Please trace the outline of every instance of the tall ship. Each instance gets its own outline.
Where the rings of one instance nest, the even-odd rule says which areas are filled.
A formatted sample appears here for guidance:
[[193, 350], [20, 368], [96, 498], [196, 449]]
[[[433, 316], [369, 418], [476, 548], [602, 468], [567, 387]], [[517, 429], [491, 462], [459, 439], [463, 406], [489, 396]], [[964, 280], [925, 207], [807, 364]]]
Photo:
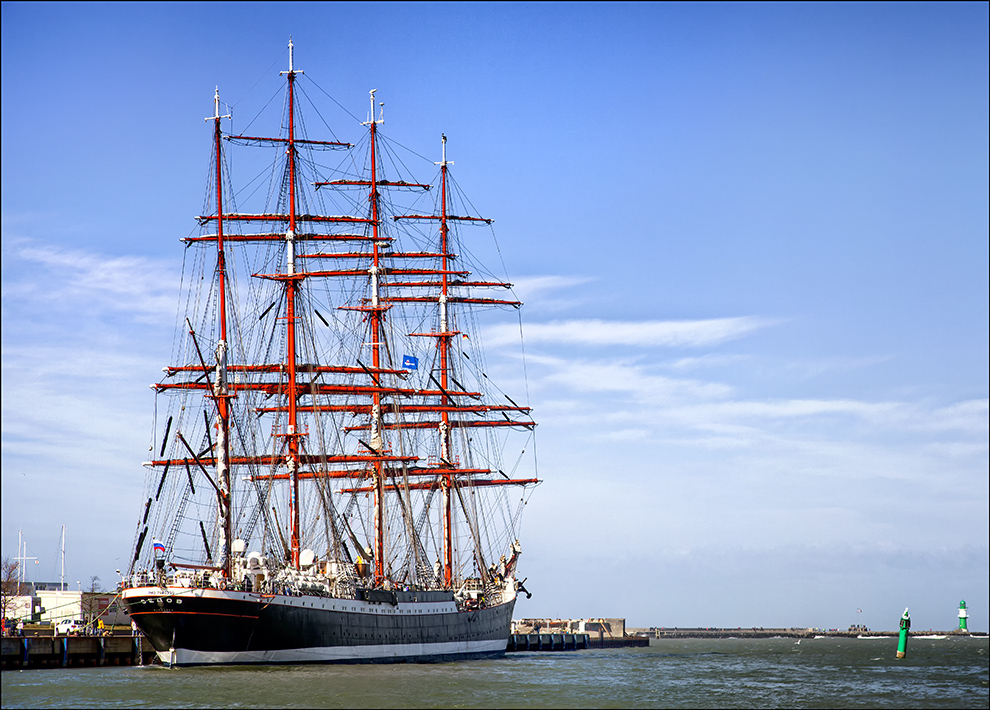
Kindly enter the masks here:
[[[392, 141], [384, 132], [384, 106], [371, 90], [368, 120], [353, 119], [356, 143], [339, 141], [325, 120], [300, 109], [313, 96], [331, 96], [294, 66], [291, 39], [277, 131], [249, 128], [224, 131], [231, 114], [215, 92], [208, 183], [198, 229], [186, 237], [180, 302], [171, 362], [158, 384], [144, 499], [121, 597], [131, 617], [167, 665], [440, 661], [496, 656], [505, 652], [515, 600], [526, 591], [519, 573], [521, 514], [539, 480], [522, 361], [489, 373], [482, 342], [484, 325], [520, 308], [509, 283], [483, 265], [481, 255], [499, 256], [490, 219], [475, 214], [451, 174], [445, 135], [436, 143], [439, 161], [428, 160]], [[421, 183], [405, 166], [411, 162], [427, 165], [431, 178]], [[307, 123], [328, 133], [310, 138]]]

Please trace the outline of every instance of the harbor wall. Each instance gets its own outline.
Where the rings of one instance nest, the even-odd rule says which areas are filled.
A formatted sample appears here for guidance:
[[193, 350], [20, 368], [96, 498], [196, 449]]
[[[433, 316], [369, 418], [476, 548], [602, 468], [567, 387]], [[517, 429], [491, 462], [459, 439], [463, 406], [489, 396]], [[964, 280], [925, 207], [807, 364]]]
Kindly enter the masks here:
[[149, 641], [143, 637], [126, 636], [76, 637], [26, 636], [26, 637], [2, 637], [2, 670], [33, 668], [55, 668], [118, 665], [146, 665], [157, 662], [157, 656]]
[[509, 636], [506, 652], [539, 651], [564, 651], [605, 648], [649, 647], [649, 638], [640, 636], [627, 636], [619, 638], [602, 638], [586, 633], [514, 633]]
[[626, 633], [625, 618], [590, 618], [586, 619], [534, 618], [513, 620], [511, 634], [507, 651], [547, 651], [648, 646], [649, 638], [645, 636], [632, 636]]

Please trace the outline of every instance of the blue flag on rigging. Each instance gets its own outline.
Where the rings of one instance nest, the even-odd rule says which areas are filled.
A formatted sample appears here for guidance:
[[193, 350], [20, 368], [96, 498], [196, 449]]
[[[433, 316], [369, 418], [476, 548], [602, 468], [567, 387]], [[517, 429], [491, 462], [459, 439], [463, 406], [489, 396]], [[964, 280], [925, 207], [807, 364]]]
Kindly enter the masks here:
[[418, 358], [408, 355], [404, 355], [402, 362], [402, 368], [410, 370], [418, 370]]

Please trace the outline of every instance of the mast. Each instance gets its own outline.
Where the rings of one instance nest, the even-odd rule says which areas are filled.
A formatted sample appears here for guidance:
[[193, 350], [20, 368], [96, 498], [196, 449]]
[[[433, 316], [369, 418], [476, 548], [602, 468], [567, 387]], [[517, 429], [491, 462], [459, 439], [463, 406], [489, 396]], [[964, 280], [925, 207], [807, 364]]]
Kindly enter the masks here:
[[440, 328], [437, 345], [439, 350], [441, 387], [441, 422], [439, 428], [441, 449], [440, 462], [445, 469], [442, 479], [443, 521], [443, 569], [445, 586], [451, 586], [453, 581], [453, 502], [452, 489], [454, 482], [449, 469], [453, 467], [450, 454], [451, 435], [450, 430], [449, 408], [452, 403], [447, 393], [449, 389], [449, 360], [450, 340], [454, 333], [449, 332], [447, 311], [449, 280], [448, 224], [447, 201], [447, 180], [448, 162], [446, 158], [446, 136], [442, 133], [441, 192], [440, 239], [441, 269], [441, 284], [439, 302]]
[[300, 506], [299, 501], [300, 433], [298, 429], [298, 392], [296, 346], [296, 305], [297, 285], [295, 256], [296, 202], [296, 153], [294, 129], [294, 87], [295, 75], [302, 72], [293, 68], [293, 44], [290, 36], [289, 46], [289, 70], [281, 73], [287, 75], [288, 85], [288, 115], [289, 119], [287, 153], [289, 178], [288, 228], [285, 235], [286, 247], [286, 276], [284, 283], [286, 306], [286, 352], [288, 420], [286, 433], [288, 449], [287, 464], [290, 475], [289, 505], [290, 511], [290, 551], [292, 567], [299, 568], [300, 540]]
[[[371, 298], [370, 321], [372, 356], [372, 365], [375, 371], [381, 368], [382, 329], [384, 313], [380, 303], [380, 262], [379, 241], [380, 235], [379, 202], [380, 197], [377, 182], [377, 125], [383, 122], [383, 118], [376, 121], [374, 95], [376, 90], [371, 90], [369, 124], [370, 132], [371, 188], [369, 197], [371, 213], [372, 240], [372, 258], [369, 270], [371, 278]], [[374, 582], [376, 586], [383, 582], [385, 575], [385, 523], [384, 519], [385, 487], [383, 464], [379, 456], [373, 462], [375, 489], [374, 512]], [[377, 391], [372, 394], [371, 447], [379, 455], [383, 450], [381, 423], [381, 393]]]
[[[366, 313], [371, 351], [371, 369], [357, 362], [376, 386], [367, 390], [371, 406], [344, 405], [343, 410], [371, 415], [368, 425], [356, 428], [369, 430], [369, 442], [358, 440], [371, 453], [366, 458], [371, 481], [367, 491], [373, 494], [372, 516], [373, 548], [361, 551], [373, 558], [373, 586], [381, 586], [389, 575], [386, 566], [386, 491], [394, 491], [395, 487], [387, 484], [386, 479], [396, 473], [389, 465], [416, 461], [416, 456], [393, 456], [383, 437], [385, 428], [383, 405], [385, 392], [411, 394], [408, 390], [384, 387], [378, 379], [379, 374], [405, 375], [407, 371], [390, 369], [383, 355], [385, 343], [385, 313], [390, 307], [383, 296], [383, 275], [402, 272], [392, 266], [385, 266], [382, 246], [392, 241], [382, 230], [382, 187], [430, 190], [430, 185], [381, 179], [378, 169], [378, 126], [383, 124], [383, 103], [379, 103], [379, 118], [375, 118], [375, 90], [371, 90], [369, 120], [361, 124], [369, 126], [370, 164], [369, 179], [347, 179], [313, 183], [317, 188], [329, 186], [334, 188], [369, 187], [368, 198], [371, 251], [339, 255], [319, 253], [309, 256], [321, 258], [343, 257], [350, 258], [370, 258], [367, 267], [361, 268], [310, 272], [309, 276], [367, 276], [370, 283], [369, 298], [358, 306], [340, 306], [344, 310], [354, 310]], [[353, 472], [326, 472], [327, 477], [353, 477]], [[412, 255], [389, 252], [389, 258]], [[332, 405], [325, 409], [332, 411], [336, 408]]]
[[[216, 403], [218, 440], [212, 456], [205, 451], [197, 454], [178, 431], [175, 437], [183, 443], [184, 454], [165, 457], [165, 441], [160, 457], [147, 463], [163, 469], [159, 492], [170, 466], [187, 470], [193, 496], [193, 472], [215, 466], [216, 476], [207, 475], [207, 481], [217, 492], [219, 537], [225, 563], [221, 571], [230, 572], [230, 547], [233, 540], [233, 514], [231, 500], [231, 467], [258, 467], [270, 469], [272, 478], [284, 478], [274, 470], [283, 466], [288, 472], [288, 541], [285, 547], [289, 564], [298, 568], [302, 543], [299, 485], [301, 468], [331, 463], [366, 464], [369, 457], [350, 455], [329, 456], [307, 452], [302, 439], [306, 436], [300, 414], [313, 408], [300, 406], [300, 397], [325, 395], [319, 382], [299, 382], [305, 373], [354, 373], [364, 371], [359, 368], [300, 365], [300, 314], [299, 284], [310, 275], [300, 268], [299, 242], [368, 239], [351, 235], [336, 236], [309, 229], [300, 234], [300, 223], [313, 226], [340, 223], [368, 224], [368, 218], [300, 213], [299, 154], [300, 145], [325, 151], [352, 147], [347, 143], [298, 139], [295, 115], [295, 80], [302, 71], [295, 68], [293, 44], [290, 37], [288, 70], [279, 73], [287, 77], [288, 134], [278, 137], [221, 135], [219, 97], [215, 97], [214, 119], [216, 214], [198, 216], [201, 225], [217, 222], [217, 232], [184, 239], [187, 244], [216, 242], [219, 313], [219, 333], [215, 365], [206, 363], [193, 336], [199, 363], [166, 368], [166, 380], [182, 373], [189, 378], [178, 382], [160, 382], [153, 387], [159, 392], [201, 390]], [[250, 364], [230, 363], [228, 283], [226, 250], [231, 243], [279, 243], [286, 248], [285, 267], [274, 273], [255, 273], [250, 276], [278, 283], [285, 303], [284, 324], [285, 347], [282, 362]], [[243, 144], [273, 145], [285, 151], [287, 195], [274, 211], [250, 214], [224, 210], [221, 139]], [[285, 443], [281, 451], [251, 451], [232, 456], [230, 440], [233, 429], [229, 375], [236, 374], [239, 390], [262, 393], [266, 397], [277, 397], [278, 406], [257, 408], [258, 414], [271, 413], [283, 418], [272, 432]], [[229, 224], [243, 222], [284, 225], [278, 231], [228, 235]], [[361, 395], [370, 388], [343, 388]], [[139, 554], [143, 536], [136, 549]]]
[[18, 556], [15, 559], [19, 561], [19, 581], [22, 585], [26, 579], [26, 562], [29, 560], [36, 560], [39, 558], [32, 556], [26, 556], [27, 548], [26, 541], [23, 540], [22, 532], [19, 528]]
[[[454, 498], [462, 499], [459, 488], [465, 486], [479, 487], [509, 485], [525, 485], [538, 483], [538, 479], [511, 479], [500, 471], [504, 479], [479, 479], [478, 475], [493, 474], [493, 470], [462, 467], [460, 461], [452, 453], [452, 432], [453, 428], [506, 426], [528, 428], [535, 426], [533, 421], [510, 419], [504, 412], [529, 413], [529, 407], [502, 407], [487, 405], [463, 405], [454, 400], [454, 394], [479, 398], [481, 394], [465, 392], [452, 373], [453, 365], [450, 358], [452, 342], [461, 333], [452, 322], [449, 306], [454, 303], [521, 306], [519, 301], [455, 295], [451, 291], [455, 284], [459, 287], [511, 287], [508, 283], [466, 280], [467, 272], [454, 270], [451, 261], [456, 257], [451, 251], [451, 221], [491, 225], [492, 219], [450, 214], [448, 184], [450, 162], [446, 156], [446, 136], [442, 133], [442, 159], [439, 163], [441, 190], [439, 215], [397, 215], [393, 219], [430, 220], [439, 221], [439, 269], [422, 271], [417, 275], [439, 277], [437, 281], [403, 282], [395, 284], [408, 287], [422, 286], [437, 288], [436, 295], [391, 297], [386, 300], [391, 303], [433, 302], [437, 304], [439, 319], [438, 332], [409, 334], [435, 338], [438, 355], [439, 380], [433, 379], [439, 389], [439, 405], [425, 406], [421, 410], [439, 414], [438, 420], [428, 424], [436, 427], [439, 437], [440, 456], [437, 467], [431, 470], [442, 496], [441, 542], [443, 585], [450, 589], [455, 582], [454, 539]], [[504, 421], [483, 418], [475, 420], [452, 419], [451, 414], [473, 412], [482, 417], [488, 413], [501, 412]], [[475, 547], [475, 558], [482, 578], [486, 574], [480, 555], [476, 533], [472, 528]], [[410, 424], [400, 423], [396, 427], [421, 426], [417, 423]]]
[[231, 492], [229, 469], [230, 399], [227, 382], [228, 350], [226, 291], [227, 280], [224, 236], [222, 166], [222, 141], [221, 118], [230, 118], [230, 114], [221, 116], [218, 87], [214, 97], [214, 115], [205, 119], [214, 121], [215, 181], [217, 227], [217, 278], [219, 321], [219, 337], [215, 355], [216, 361], [216, 378], [213, 390], [213, 397], [217, 407], [217, 420], [216, 471], [218, 483], [218, 526], [220, 533], [220, 563], [224, 575], [230, 578], [232, 559], [230, 547], [232, 541]]

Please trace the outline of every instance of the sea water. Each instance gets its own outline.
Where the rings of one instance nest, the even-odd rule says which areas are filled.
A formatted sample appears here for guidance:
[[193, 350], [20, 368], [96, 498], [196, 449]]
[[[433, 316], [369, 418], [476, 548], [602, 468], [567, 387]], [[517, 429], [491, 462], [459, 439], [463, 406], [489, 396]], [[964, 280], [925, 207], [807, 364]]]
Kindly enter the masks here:
[[500, 659], [453, 663], [386, 665], [329, 665], [166, 669], [160, 666], [22, 670], [2, 672], [2, 707], [156, 707], [222, 707], [245, 708], [322, 707], [371, 707], [506, 708], [510, 707], [823, 708], [986, 708], [990, 705], [988, 655], [990, 643], [986, 638], [948, 638], [942, 639], [910, 639], [905, 660], [895, 660], [897, 638], [653, 640], [648, 648], [511, 653]]

